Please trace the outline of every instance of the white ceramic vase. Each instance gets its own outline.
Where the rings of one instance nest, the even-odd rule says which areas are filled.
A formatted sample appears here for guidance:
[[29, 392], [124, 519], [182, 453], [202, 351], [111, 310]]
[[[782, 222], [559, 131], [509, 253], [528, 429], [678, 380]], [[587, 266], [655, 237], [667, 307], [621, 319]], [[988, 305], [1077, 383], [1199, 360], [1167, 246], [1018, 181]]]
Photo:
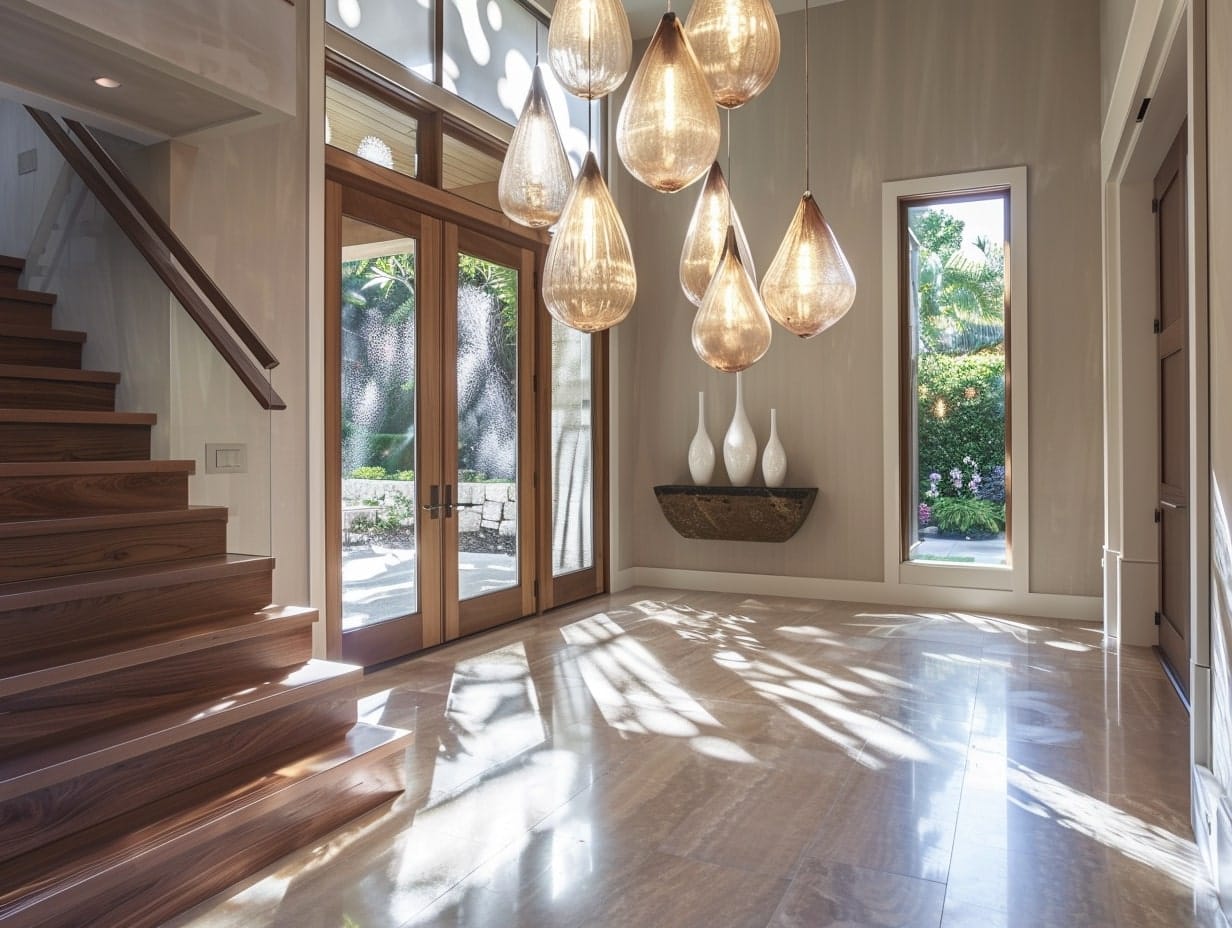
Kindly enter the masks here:
[[689, 447], [688, 458], [690, 473], [695, 486], [709, 486], [714, 474], [716, 454], [714, 446], [707, 432], [705, 424], [705, 391], [698, 391], [698, 422], [696, 432]]
[[777, 410], [771, 408], [771, 431], [766, 445], [762, 455], [762, 469], [765, 485], [771, 488], [781, 487], [785, 481], [787, 466], [787, 460], [785, 450], [779, 438], [777, 430]]
[[737, 390], [736, 404], [732, 419], [724, 439], [723, 456], [725, 465], [731, 485], [738, 487], [747, 486], [752, 478], [757, 465], [757, 441], [744, 407], [742, 373], [736, 373]]

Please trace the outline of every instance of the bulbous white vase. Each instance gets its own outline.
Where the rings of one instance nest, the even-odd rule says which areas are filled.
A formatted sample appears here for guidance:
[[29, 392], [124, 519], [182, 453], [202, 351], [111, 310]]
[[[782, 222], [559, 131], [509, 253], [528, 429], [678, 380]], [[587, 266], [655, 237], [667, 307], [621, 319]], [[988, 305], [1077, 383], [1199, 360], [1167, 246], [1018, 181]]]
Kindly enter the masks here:
[[714, 446], [705, 428], [705, 391], [698, 391], [698, 423], [696, 432], [689, 447], [688, 458], [690, 473], [695, 485], [708, 486], [711, 482], [714, 474], [716, 455]]
[[787, 466], [787, 460], [785, 450], [779, 438], [777, 430], [777, 410], [771, 408], [771, 428], [770, 435], [762, 455], [762, 469], [765, 485], [771, 488], [781, 487], [785, 481]]
[[732, 486], [740, 487], [748, 485], [754, 473], [757, 463], [757, 446], [756, 439], [744, 407], [742, 373], [736, 373], [737, 393], [736, 404], [732, 419], [724, 439], [723, 450], [724, 463]]

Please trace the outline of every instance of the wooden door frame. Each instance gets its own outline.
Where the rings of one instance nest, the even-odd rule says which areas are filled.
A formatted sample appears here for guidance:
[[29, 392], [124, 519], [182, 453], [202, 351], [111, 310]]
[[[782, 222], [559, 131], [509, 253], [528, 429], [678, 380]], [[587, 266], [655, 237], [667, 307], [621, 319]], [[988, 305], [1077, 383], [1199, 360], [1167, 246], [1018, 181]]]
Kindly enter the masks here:
[[[552, 530], [550, 391], [551, 359], [550, 320], [541, 297], [542, 266], [550, 239], [546, 232], [521, 227], [503, 214], [338, 149], [325, 146], [325, 294], [326, 316], [324, 385], [325, 444], [325, 540], [326, 600], [324, 616], [326, 656], [337, 660], [342, 654], [340, 550], [334, 540], [341, 537], [340, 474], [341, 400], [339, 378], [340, 341], [335, 326], [341, 281], [339, 223], [343, 187], [367, 194], [416, 212], [426, 221], [435, 221], [483, 235], [514, 247], [528, 249], [532, 258], [520, 266], [522, 297], [532, 307], [534, 335], [526, 361], [534, 372], [523, 389], [531, 389], [536, 422], [529, 449], [520, 449], [534, 465], [535, 493], [519, 495], [519, 518], [532, 527], [536, 571], [523, 586], [531, 604], [522, 603], [527, 615], [608, 591], [610, 582], [609, 548], [610, 420], [608, 382], [610, 342], [607, 333], [592, 336], [593, 518], [594, 567], [554, 578], [551, 565]], [[437, 612], [442, 618], [440, 631], [424, 626], [424, 649], [446, 640], [444, 603]], [[442, 229], [442, 255], [427, 259], [445, 261], [447, 243]], [[536, 389], [539, 376], [547, 388]], [[421, 561], [421, 575], [431, 565]], [[424, 590], [419, 601], [424, 612]]]

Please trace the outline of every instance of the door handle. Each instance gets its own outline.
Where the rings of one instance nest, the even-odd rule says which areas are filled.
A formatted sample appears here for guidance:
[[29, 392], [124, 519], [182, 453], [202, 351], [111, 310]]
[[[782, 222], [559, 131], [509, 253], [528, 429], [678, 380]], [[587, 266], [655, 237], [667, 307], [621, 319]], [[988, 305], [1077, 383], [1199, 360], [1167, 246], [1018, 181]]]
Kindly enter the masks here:
[[438, 518], [439, 510], [443, 508], [439, 501], [440, 493], [440, 489], [439, 485], [432, 485], [429, 489], [429, 502], [421, 506], [424, 511], [429, 513], [432, 519]]
[[1165, 500], [1161, 500], [1159, 505], [1174, 511], [1183, 511], [1187, 509], [1187, 504], [1180, 504]]
[[454, 508], [453, 499], [453, 485], [448, 483], [445, 487], [445, 500], [444, 504], [445, 516], [447, 518], [452, 516]]

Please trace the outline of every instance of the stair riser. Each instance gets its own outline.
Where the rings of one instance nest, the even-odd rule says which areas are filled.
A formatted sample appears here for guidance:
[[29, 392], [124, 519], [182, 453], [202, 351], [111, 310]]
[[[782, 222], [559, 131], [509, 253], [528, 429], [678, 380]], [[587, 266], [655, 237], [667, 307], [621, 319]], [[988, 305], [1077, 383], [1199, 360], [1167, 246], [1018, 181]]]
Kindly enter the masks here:
[[0, 378], [0, 408], [21, 409], [48, 409], [98, 411], [114, 411], [116, 384], [103, 383], [37, 380], [22, 378]]
[[312, 627], [301, 626], [220, 646], [0, 698], [0, 756], [15, 756], [42, 748], [60, 740], [119, 725], [142, 716], [194, 703], [211, 704], [257, 680], [280, 678], [312, 657]]
[[78, 342], [0, 335], [0, 364], [12, 364], [77, 369], [81, 368], [82, 343]]
[[[42, 303], [0, 298], [0, 324], [29, 326], [34, 327], [52, 327], [52, 306]], [[6, 286], [1, 282], [0, 286]]]
[[0, 825], [0, 860], [8, 860], [121, 815], [134, 813], [165, 798], [207, 783], [211, 794], [218, 794], [274, 771], [285, 762], [285, 753], [303, 747], [302, 755], [341, 737], [357, 718], [354, 688], [344, 688], [306, 699], [300, 703], [209, 733], [28, 794], [6, 804], [6, 818]]
[[67, 423], [0, 423], [0, 462], [17, 462], [69, 460], [89, 461], [146, 460], [150, 459], [150, 425], [112, 425]]
[[155, 928], [174, 916], [269, 865], [294, 850], [319, 839], [357, 817], [383, 805], [402, 791], [401, 754], [376, 761], [347, 764], [325, 783], [315, 776], [289, 801], [282, 801], [254, 818], [246, 818], [227, 831], [217, 829], [204, 838], [190, 834], [168, 844], [155, 867], [145, 860], [127, 861], [119, 872], [109, 874], [105, 886], [78, 886], [71, 901], [61, 899], [25, 909], [12, 917], [11, 928], [71, 928], [88, 923], [93, 928]]
[[223, 615], [244, 616], [244, 622], [253, 618], [245, 615], [268, 606], [272, 598], [272, 574], [269, 569], [208, 580], [99, 596], [0, 613], [0, 652], [13, 660], [46, 653], [55, 653], [66, 661], [72, 660], [76, 648], [92, 647], [102, 641], [114, 641], [119, 648], [125, 639], [161, 629], [191, 624]]
[[0, 520], [29, 520], [33, 519], [181, 509], [188, 506], [188, 475], [184, 473], [131, 473], [127, 474], [96, 474], [77, 476], [19, 477], [0, 478]]
[[223, 554], [226, 549], [226, 522], [220, 519], [210, 519], [104, 529], [71, 533], [0, 538], [0, 583], [81, 573], [85, 572]]
[[0, 267], [0, 287], [12, 288], [16, 288], [20, 286], [20, 279], [22, 271], [19, 269]]

